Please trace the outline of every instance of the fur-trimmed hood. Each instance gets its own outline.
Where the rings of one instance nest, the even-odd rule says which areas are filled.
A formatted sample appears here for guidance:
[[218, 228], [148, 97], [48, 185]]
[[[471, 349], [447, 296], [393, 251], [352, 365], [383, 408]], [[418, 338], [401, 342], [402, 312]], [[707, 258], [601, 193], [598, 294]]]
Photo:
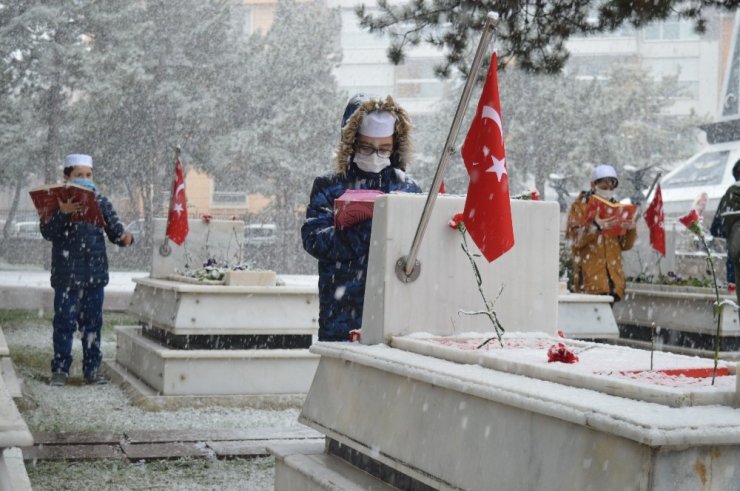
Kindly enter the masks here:
[[[354, 152], [353, 145], [358, 129], [365, 114], [377, 110], [388, 111], [396, 116], [394, 135], [394, 150], [391, 156], [391, 166], [405, 171], [407, 164], [410, 160], [412, 150], [410, 137], [411, 121], [406, 111], [396, 104], [390, 95], [385, 100], [372, 98], [366, 99], [351, 113], [341, 131], [341, 140], [336, 153], [336, 167], [338, 173], [345, 175]], [[357, 102], [353, 100], [348, 107], [352, 104]]]

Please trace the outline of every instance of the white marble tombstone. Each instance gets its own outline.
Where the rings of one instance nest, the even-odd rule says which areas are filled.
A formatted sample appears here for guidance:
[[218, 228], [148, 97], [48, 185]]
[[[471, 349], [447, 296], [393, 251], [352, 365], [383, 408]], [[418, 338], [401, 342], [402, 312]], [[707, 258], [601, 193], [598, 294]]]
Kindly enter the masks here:
[[[386, 342], [393, 336], [419, 331], [442, 335], [474, 331], [481, 332], [492, 331], [492, 325], [485, 315], [461, 315], [458, 311], [479, 311], [485, 308], [468, 258], [461, 248], [461, 233], [448, 225], [449, 220], [464, 208], [464, 196], [438, 196], [418, 256], [421, 267], [419, 279], [406, 283], [398, 280], [395, 273], [396, 260], [408, 254], [426, 199], [425, 195], [399, 194], [380, 197], [376, 202], [363, 317], [362, 340], [367, 344]], [[513, 331], [539, 331], [554, 334], [557, 328], [559, 206], [554, 202], [511, 200], [515, 242], [514, 247], [490, 264], [481, 256], [476, 260], [483, 279], [484, 293], [489, 300], [495, 300], [494, 309], [505, 329]], [[472, 253], [480, 254], [468, 234], [467, 240]]]
[[[276, 447], [275, 489], [296, 490], [345, 489], [603, 489], [613, 490], [738, 489], [740, 447], [740, 402], [735, 385], [700, 390], [708, 393], [697, 396], [692, 389], [672, 389], [661, 395], [652, 387], [626, 381], [620, 396], [611, 391], [610, 383], [579, 384], [568, 366], [548, 363], [544, 349], [540, 359], [490, 365], [474, 352], [464, 359], [408, 349], [427, 337], [417, 331], [447, 336], [465, 332], [491, 332], [484, 319], [458, 317], [457, 309], [480, 310], [482, 304], [467, 257], [459, 248], [460, 236], [446, 222], [463, 207], [463, 197], [439, 197], [419, 254], [422, 270], [416, 282], [403, 283], [394, 274], [396, 260], [407, 253], [426, 197], [390, 195], [376, 201], [361, 343], [314, 343], [311, 352], [322, 356], [299, 420], [327, 436], [327, 446], [292, 451]], [[512, 202], [516, 246], [492, 264], [479, 260], [485, 293], [492, 299], [505, 285], [495, 309], [507, 331], [542, 331], [553, 335], [557, 321], [558, 209], [556, 203]], [[620, 360], [625, 347], [612, 347], [610, 356]], [[591, 343], [580, 343], [578, 349], [591, 349]], [[516, 368], [530, 362], [532, 371]]]
[[242, 255], [242, 247], [244, 240], [244, 222], [240, 220], [215, 220], [205, 221], [201, 219], [190, 219], [188, 237], [183, 245], [177, 245], [168, 239], [165, 244], [170, 251], [168, 255], [162, 255], [161, 246], [165, 243], [166, 219], [155, 219], [153, 223], [154, 244], [152, 259], [151, 278], [167, 278], [188, 267], [192, 269], [200, 269], [203, 262], [209, 258], [213, 258], [233, 264], [241, 263], [245, 259]]

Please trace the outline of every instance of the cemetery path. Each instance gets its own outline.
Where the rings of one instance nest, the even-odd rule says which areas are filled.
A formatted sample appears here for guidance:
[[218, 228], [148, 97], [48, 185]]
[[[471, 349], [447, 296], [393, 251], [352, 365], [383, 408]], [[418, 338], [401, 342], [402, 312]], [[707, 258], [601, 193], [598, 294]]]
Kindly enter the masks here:
[[131, 462], [188, 457], [216, 458], [223, 459], [239, 457], [253, 457], [269, 455], [265, 447], [274, 444], [289, 445], [323, 441], [323, 435], [308, 428], [284, 429], [267, 428], [263, 429], [232, 430], [178, 430], [107, 432], [33, 432], [34, 446], [22, 448], [24, 460], [74, 460], [119, 459]]

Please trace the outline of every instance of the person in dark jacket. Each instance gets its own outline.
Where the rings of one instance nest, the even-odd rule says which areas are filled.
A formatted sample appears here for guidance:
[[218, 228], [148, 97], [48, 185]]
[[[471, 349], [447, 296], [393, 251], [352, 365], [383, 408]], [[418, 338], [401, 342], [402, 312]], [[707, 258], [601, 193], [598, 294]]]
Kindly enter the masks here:
[[336, 172], [318, 177], [314, 181], [304, 223], [301, 230], [303, 245], [306, 251], [318, 260], [320, 308], [319, 319], [319, 341], [349, 341], [350, 331], [361, 328], [372, 219], [344, 228], [334, 227], [334, 200], [350, 189], [370, 189], [385, 192], [421, 192], [420, 186], [405, 173], [411, 152], [410, 134], [411, 124], [407, 113], [388, 96], [383, 100], [358, 94], [349, 101], [342, 120], [341, 140], [336, 153]]
[[[732, 171], [733, 177], [736, 182], [731, 185], [724, 194], [719, 203], [710, 228], [711, 236], [729, 239], [730, 231], [727, 228], [722, 217], [722, 213], [734, 211], [740, 211], [740, 160], [734, 164]], [[729, 240], [728, 241], [728, 252], [726, 262], [726, 276], [728, 287], [731, 291], [735, 289], [735, 268], [729, 252]]]
[[100, 348], [100, 336], [102, 325], [102, 309], [105, 287], [109, 280], [105, 240], [104, 233], [114, 243], [120, 246], [127, 246], [133, 243], [133, 237], [124, 228], [109, 200], [97, 192], [93, 180], [92, 157], [81, 154], [72, 154], [65, 157], [64, 180], [96, 191], [96, 199], [106, 224], [101, 228], [91, 223], [71, 221], [71, 215], [79, 211], [81, 204], [72, 200], [59, 203], [59, 208], [40, 228], [43, 237], [52, 242], [51, 285], [54, 290], [53, 342], [54, 356], [51, 362], [52, 377], [51, 385], [62, 386], [66, 383], [72, 361], [72, 347], [74, 331], [78, 330], [82, 332], [83, 364], [83, 373], [85, 381], [90, 384], [103, 384], [108, 382], [99, 372], [102, 355]]

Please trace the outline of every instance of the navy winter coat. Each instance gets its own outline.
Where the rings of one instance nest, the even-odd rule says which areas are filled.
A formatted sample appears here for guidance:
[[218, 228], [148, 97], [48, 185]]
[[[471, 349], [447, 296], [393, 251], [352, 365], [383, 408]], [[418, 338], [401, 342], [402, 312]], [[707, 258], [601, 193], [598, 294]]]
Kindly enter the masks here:
[[105, 221], [105, 227], [101, 228], [87, 222], [70, 222], [70, 215], [57, 211], [48, 222], [41, 224], [40, 229], [43, 237], [52, 242], [51, 284], [52, 288], [78, 288], [99, 287], [107, 285], [109, 280], [105, 238], [105, 233], [114, 244], [123, 245], [120, 241], [125, 231], [125, 227], [119, 220], [113, 207], [106, 197], [98, 194], [97, 201]]
[[319, 339], [323, 341], [339, 341], [348, 340], [350, 330], [361, 328], [364, 297], [372, 221], [368, 220], [351, 227], [340, 229], [334, 228], [333, 201], [348, 189], [376, 189], [387, 193], [396, 191], [421, 193], [420, 187], [401, 170], [390, 166], [375, 174], [365, 173], [352, 163], [345, 174], [338, 173], [316, 178], [313, 184], [305, 222], [301, 230], [304, 249], [319, 261], [319, 292], [320, 298]]

